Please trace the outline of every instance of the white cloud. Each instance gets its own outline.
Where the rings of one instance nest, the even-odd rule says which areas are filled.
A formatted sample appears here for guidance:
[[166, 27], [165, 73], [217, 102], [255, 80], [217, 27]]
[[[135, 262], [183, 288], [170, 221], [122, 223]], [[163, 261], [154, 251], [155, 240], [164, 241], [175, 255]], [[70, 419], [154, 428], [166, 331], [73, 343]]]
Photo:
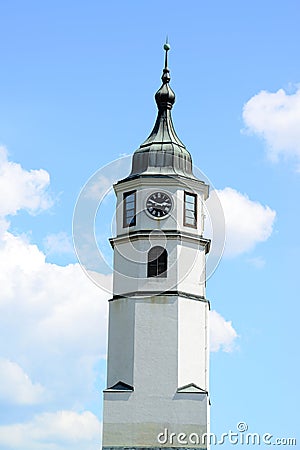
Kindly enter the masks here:
[[84, 197], [86, 202], [88, 200], [95, 201], [97, 205], [103, 198], [109, 194], [112, 194], [113, 190], [112, 188], [113, 184], [126, 177], [130, 171], [132, 156], [125, 154], [123, 154], [116, 160], [97, 170], [87, 182], [83, 188], [80, 195]]
[[97, 172], [89, 182], [87, 187], [85, 187], [84, 194], [86, 199], [90, 199], [95, 201], [98, 203], [100, 198], [101, 199], [105, 196], [110, 192], [112, 191], [112, 184], [113, 180]]
[[224, 211], [226, 230], [226, 234], [225, 255], [232, 257], [250, 251], [260, 242], [266, 241], [272, 235], [274, 221], [277, 213], [268, 206], [264, 206], [258, 202], [250, 200], [247, 195], [241, 193], [231, 188], [227, 187], [225, 189], [216, 191], [220, 200]]
[[[17, 401], [17, 392], [21, 403], [35, 403], [39, 401], [47, 401], [49, 395], [43, 396], [41, 390], [43, 385], [49, 394], [54, 392], [62, 407], [72, 407], [74, 401], [81, 405], [92, 391], [95, 380], [94, 365], [106, 351], [106, 323], [108, 294], [92, 283], [84, 273], [79, 264], [60, 266], [45, 262], [45, 255], [37, 246], [30, 243], [25, 235], [15, 236], [9, 230], [9, 223], [5, 216], [15, 214], [22, 208], [33, 214], [52, 205], [46, 190], [49, 183], [49, 175], [44, 170], [26, 171], [20, 165], [7, 161], [7, 153], [3, 147], [0, 151], [0, 325], [0, 354], [2, 358], [2, 371], [0, 375], [0, 396], [7, 401]], [[64, 233], [57, 236], [50, 236], [47, 241], [52, 251], [60, 245], [65, 250], [68, 242]], [[112, 276], [98, 274], [99, 284], [109, 290]], [[9, 378], [14, 379], [16, 384], [16, 390], [14, 398]]]
[[234, 350], [235, 342], [237, 337], [238, 337], [237, 333], [233, 327], [231, 321], [227, 321], [216, 311], [212, 310], [210, 313], [210, 352], [216, 352], [222, 350], [226, 352], [230, 352]]
[[248, 263], [258, 269], [263, 269], [261, 268], [265, 267], [266, 263], [265, 259], [259, 256], [257, 257], [250, 258], [246, 261], [248, 261]]
[[300, 88], [299, 86], [294, 94], [287, 94], [282, 88], [274, 93], [263, 91], [254, 96], [244, 105], [243, 112], [243, 117], [247, 130], [262, 137], [266, 142], [269, 157], [274, 161], [278, 161], [279, 157], [292, 158], [300, 162]]
[[66, 254], [74, 253], [74, 249], [70, 238], [67, 233], [63, 232], [58, 232], [60, 233], [51, 234], [47, 235], [45, 239], [44, 240], [44, 245], [46, 253], [47, 254]]
[[[83, 403], [91, 393], [95, 382], [93, 368], [94, 364], [106, 351], [107, 306], [109, 295], [91, 282], [77, 263], [66, 266], [46, 263], [44, 254], [34, 245], [28, 243], [24, 237], [16, 236], [7, 231], [0, 238], [0, 328], [2, 336], [0, 340], [0, 354], [20, 364], [29, 375], [52, 391], [54, 390], [61, 402], [65, 401], [68, 407], [74, 393], [77, 389], [76, 402]], [[102, 285], [109, 289], [111, 282], [111, 275], [99, 275]]]
[[0, 426], [0, 450], [12, 449], [27, 450], [64, 450], [68, 449], [77, 450], [95, 450], [100, 448], [100, 442], [101, 424], [95, 415], [88, 411], [77, 413], [73, 411], [64, 410], [53, 413], [44, 413], [36, 416], [29, 422], [3, 426]]
[[42, 169], [38, 170], [32, 170], [28, 171], [23, 169], [20, 164], [9, 161], [7, 151], [3, 145], [0, 149], [0, 216], [15, 215], [20, 209], [24, 209], [32, 214], [48, 209], [52, 204], [52, 200], [47, 190], [50, 180], [49, 173]]
[[4, 358], [0, 358], [0, 402], [18, 404], [29, 405], [39, 403], [43, 401], [45, 397], [45, 389], [40, 384], [32, 382], [29, 377], [18, 364]]

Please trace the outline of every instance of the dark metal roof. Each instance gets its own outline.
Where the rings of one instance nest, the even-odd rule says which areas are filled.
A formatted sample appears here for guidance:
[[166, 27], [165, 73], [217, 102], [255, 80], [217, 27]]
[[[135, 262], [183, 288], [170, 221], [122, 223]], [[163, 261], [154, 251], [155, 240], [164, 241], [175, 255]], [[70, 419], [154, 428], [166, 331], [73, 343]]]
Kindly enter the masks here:
[[162, 76], [162, 85], [155, 95], [155, 99], [158, 107], [158, 115], [153, 129], [146, 141], [137, 149], [133, 155], [132, 164], [132, 170], [128, 178], [135, 177], [142, 175], [179, 175], [190, 178], [196, 179], [192, 171], [192, 159], [190, 154], [184, 145], [178, 137], [175, 131], [171, 115], [171, 110], [175, 102], [175, 95], [169, 84], [170, 80], [170, 72], [168, 68], [168, 52], [171, 47], [167, 43], [164, 45], [165, 53], [165, 65]]

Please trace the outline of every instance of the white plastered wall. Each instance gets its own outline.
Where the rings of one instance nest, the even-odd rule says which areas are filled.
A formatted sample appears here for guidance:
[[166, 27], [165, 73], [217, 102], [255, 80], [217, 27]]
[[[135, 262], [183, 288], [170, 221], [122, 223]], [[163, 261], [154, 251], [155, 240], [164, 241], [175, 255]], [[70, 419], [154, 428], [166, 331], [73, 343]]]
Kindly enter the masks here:
[[202, 393], [177, 393], [177, 388], [192, 382], [205, 390], [206, 386], [205, 376], [206, 372], [207, 349], [205, 345], [206, 322], [208, 303], [175, 296], [159, 296], [144, 298], [129, 298], [110, 301], [110, 314], [112, 318], [110, 329], [110, 350], [108, 364], [108, 387], [121, 380], [133, 386], [134, 391], [125, 393], [107, 391], [104, 395], [104, 447], [119, 446], [158, 446], [156, 439], [158, 433], [166, 427], [172, 432], [205, 432], [208, 416], [207, 395]]

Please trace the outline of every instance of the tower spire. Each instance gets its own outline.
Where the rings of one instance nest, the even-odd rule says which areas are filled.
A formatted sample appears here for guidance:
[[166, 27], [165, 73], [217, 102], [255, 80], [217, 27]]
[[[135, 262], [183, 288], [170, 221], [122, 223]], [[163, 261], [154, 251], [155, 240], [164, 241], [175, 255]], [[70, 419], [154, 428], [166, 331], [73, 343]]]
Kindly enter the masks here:
[[133, 154], [131, 177], [156, 174], [173, 176], [177, 175], [195, 179], [192, 169], [192, 158], [185, 146], [178, 137], [175, 131], [171, 115], [171, 110], [175, 102], [175, 94], [170, 85], [170, 71], [168, 67], [168, 54], [170, 47], [167, 39], [163, 47], [165, 52], [163, 73], [161, 78], [162, 84], [155, 95], [155, 99], [158, 109], [157, 117], [152, 131], [148, 137]]

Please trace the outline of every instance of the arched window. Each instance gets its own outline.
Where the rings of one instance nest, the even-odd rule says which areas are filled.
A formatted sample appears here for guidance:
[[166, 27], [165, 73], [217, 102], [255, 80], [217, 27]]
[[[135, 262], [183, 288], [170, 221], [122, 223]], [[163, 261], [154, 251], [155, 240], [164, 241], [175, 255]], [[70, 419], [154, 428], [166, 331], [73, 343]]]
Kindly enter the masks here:
[[164, 248], [159, 246], [155, 246], [150, 249], [148, 253], [148, 269], [147, 276], [150, 277], [167, 277], [167, 270], [168, 256], [167, 252]]

